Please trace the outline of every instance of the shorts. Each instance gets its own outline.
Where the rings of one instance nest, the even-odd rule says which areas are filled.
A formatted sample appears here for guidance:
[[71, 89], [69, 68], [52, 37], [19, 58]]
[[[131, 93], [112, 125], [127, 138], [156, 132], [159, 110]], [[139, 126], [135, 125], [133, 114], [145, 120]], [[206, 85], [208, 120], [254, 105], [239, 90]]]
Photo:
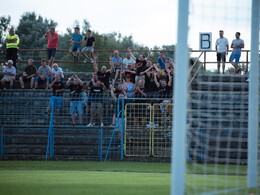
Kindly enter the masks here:
[[98, 114], [102, 114], [102, 104], [98, 102], [92, 102], [91, 105], [91, 114], [94, 114], [96, 112]]
[[239, 58], [240, 60], [241, 53], [232, 53], [230, 56], [229, 62], [230, 60], [230, 62], [234, 60], [235, 58], [235, 62], [238, 63], [239, 63]]
[[56, 52], [56, 48], [47, 48], [47, 52], [48, 58], [49, 60], [51, 57], [55, 57]]
[[40, 82], [46, 82], [50, 81], [50, 78], [48, 77], [44, 79], [46, 80], [41, 80], [41, 78], [40, 77], [36, 77], [35, 82], [39, 83]]
[[222, 53], [217, 53], [217, 62], [222, 62], [220, 61], [225, 62], [226, 60], [226, 53], [224, 52], [220, 52]]
[[28, 78], [24, 76], [22, 78], [24, 82], [28, 82], [26, 81], [31, 82], [31, 79], [34, 77]]
[[[51, 77], [53, 78], [49, 78], [48, 76], [47, 83], [48, 81], [52, 83], [55, 79], [56, 78]], [[64, 79], [64, 77], [62, 77], [61, 76], [60, 81], [63, 81]]]
[[11, 79], [14, 79], [15, 81], [15, 77], [13, 76], [6, 75], [2, 78], [8, 82], [10, 82]]
[[75, 45], [75, 44], [69, 49], [72, 51], [80, 51], [81, 49], [81, 45]]
[[70, 113], [71, 115], [76, 113], [76, 111], [77, 109], [77, 113], [81, 115], [83, 114], [83, 110], [82, 101], [71, 101], [70, 104]]
[[93, 52], [94, 52], [94, 48], [92, 48], [89, 50], [90, 46], [86, 46], [88, 47], [84, 47], [82, 50], [82, 51], [87, 52], [86, 50], [90, 51]]
[[60, 109], [62, 105], [62, 97], [52, 96], [49, 102], [49, 106], [52, 106], [52, 101], [53, 103], [53, 104], [55, 108], [59, 108]]

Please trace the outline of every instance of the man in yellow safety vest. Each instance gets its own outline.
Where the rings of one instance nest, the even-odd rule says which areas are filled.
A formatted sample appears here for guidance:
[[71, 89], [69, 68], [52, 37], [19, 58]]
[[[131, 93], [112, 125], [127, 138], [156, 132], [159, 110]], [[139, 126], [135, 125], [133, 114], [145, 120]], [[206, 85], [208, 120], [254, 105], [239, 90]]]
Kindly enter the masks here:
[[16, 34], [15, 33], [14, 29], [12, 26], [9, 31], [9, 36], [8, 34], [5, 40], [6, 44], [6, 58], [7, 60], [11, 60], [13, 61], [13, 65], [16, 69], [16, 61], [18, 56], [17, 56], [19, 40], [19, 36]]

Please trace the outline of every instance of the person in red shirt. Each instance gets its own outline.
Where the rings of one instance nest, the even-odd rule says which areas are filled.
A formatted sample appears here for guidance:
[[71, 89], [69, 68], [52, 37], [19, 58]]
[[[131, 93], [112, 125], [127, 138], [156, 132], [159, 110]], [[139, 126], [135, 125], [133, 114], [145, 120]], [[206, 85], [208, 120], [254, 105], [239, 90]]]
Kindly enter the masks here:
[[49, 65], [52, 69], [52, 67], [54, 60], [56, 52], [56, 51], [58, 44], [58, 40], [59, 38], [57, 33], [55, 33], [55, 27], [51, 27], [49, 31], [45, 34], [45, 38], [49, 39], [48, 40], [47, 51], [49, 63]]

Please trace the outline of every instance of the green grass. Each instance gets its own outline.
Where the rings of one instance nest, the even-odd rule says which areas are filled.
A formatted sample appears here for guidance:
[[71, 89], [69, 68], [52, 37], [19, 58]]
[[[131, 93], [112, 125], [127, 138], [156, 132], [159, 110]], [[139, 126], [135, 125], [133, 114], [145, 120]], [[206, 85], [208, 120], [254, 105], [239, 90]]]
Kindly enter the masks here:
[[[150, 163], [128, 162], [70, 162], [52, 161], [48, 162], [40, 161], [0, 161], [0, 193], [5, 195], [14, 194], [28, 195], [35, 194], [39, 195], [44, 194], [44, 195], [89, 194], [150, 194], [159, 194], [161, 195], [170, 193], [170, 163]], [[242, 176], [246, 171], [246, 166], [241, 166], [237, 169], [238, 166], [229, 166], [230, 174], [239, 170], [240, 176], [236, 176], [191, 174], [187, 174], [186, 179], [186, 191], [192, 194], [215, 190], [220, 190], [224, 187], [229, 188], [246, 186], [246, 176]], [[203, 171], [212, 172], [215, 166], [211, 165], [196, 165], [196, 169], [191, 165], [187, 166], [188, 171]], [[258, 193], [257, 189], [241, 190], [238, 194]], [[220, 165], [217, 167], [220, 172], [224, 172], [228, 168]], [[233, 194], [231, 192], [227, 194]]]

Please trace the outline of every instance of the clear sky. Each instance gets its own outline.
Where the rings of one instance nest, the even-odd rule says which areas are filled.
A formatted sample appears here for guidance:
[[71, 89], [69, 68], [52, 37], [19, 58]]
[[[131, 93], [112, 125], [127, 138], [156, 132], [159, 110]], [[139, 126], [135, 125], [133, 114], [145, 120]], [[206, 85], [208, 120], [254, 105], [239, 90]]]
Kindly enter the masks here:
[[[72, 1], [66, 0], [13, 0], [11, 1], [1, 0], [0, 15], [10, 15], [12, 19], [11, 23], [17, 27], [20, 16], [27, 11], [34, 11], [45, 18], [52, 19], [58, 23], [57, 29], [59, 33], [65, 32], [67, 27], [73, 27], [74, 20], [78, 20], [81, 24], [84, 18], [90, 22], [93, 30], [101, 33], [120, 32], [124, 35], [132, 35], [135, 42], [149, 47], [176, 44], [177, 10], [178, 5], [177, 0], [95, 0], [91, 1], [87, 0], [76, 0]], [[245, 48], [250, 49], [249, 45], [250, 39], [250, 18], [251, 0], [190, 0], [190, 15], [189, 20], [190, 24], [189, 39], [189, 46], [195, 49], [199, 49], [199, 32], [212, 32], [213, 38], [213, 43], [218, 37], [218, 32], [220, 29], [224, 30], [224, 35], [228, 38], [230, 43], [235, 37], [234, 35], [236, 31], [241, 31], [241, 38], [245, 40]]]

